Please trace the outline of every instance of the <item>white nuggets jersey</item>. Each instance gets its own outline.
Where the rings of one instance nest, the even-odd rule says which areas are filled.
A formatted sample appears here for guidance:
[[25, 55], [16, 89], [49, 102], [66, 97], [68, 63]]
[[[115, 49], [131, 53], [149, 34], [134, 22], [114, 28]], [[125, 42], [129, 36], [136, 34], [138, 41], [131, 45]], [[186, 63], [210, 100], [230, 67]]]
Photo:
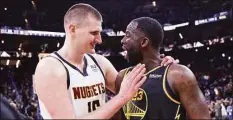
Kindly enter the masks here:
[[[67, 78], [67, 90], [70, 96], [70, 100], [71, 100], [77, 117], [84, 115], [86, 115], [91, 112], [97, 109], [97, 108], [105, 103], [105, 92], [106, 94], [105, 86], [105, 79], [102, 71], [100, 67], [96, 61], [91, 55], [87, 54], [84, 55], [84, 60], [85, 62], [83, 70], [83, 73], [76, 67], [71, 64], [64, 59], [57, 53], [53, 53], [48, 57], [54, 57], [58, 59], [64, 66], [66, 69], [68, 75]], [[41, 115], [43, 119], [50, 119], [51, 117], [47, 111], [43, 103], [39, 100], [40, 109]]]

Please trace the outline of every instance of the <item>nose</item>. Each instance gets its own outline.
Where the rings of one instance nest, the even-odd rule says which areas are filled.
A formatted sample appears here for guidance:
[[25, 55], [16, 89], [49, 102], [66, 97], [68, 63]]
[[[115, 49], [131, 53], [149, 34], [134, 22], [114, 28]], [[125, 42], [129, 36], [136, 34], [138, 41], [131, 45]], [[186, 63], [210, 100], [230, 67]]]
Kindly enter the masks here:
[[122, 38], [121, 43], [122, 44], [126, 43], [125, 42], [125, 38], [126, 37]]
[[101, 44], [102, 42], [102, 40], [101, 35], [98, 35], [95, 40], [97, 44]]

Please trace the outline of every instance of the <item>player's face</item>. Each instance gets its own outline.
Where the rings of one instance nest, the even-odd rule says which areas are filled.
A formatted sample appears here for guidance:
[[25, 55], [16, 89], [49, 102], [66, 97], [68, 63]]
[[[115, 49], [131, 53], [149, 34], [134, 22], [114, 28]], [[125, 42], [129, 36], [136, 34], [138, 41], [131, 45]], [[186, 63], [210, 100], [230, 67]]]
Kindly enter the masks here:
[[142, 38], [140, 33], [137, 29], [137, 23], [133, 22], [131, 22], [127, 27], [125, 34], [126, 32], [126, 34], [122, 40], [121, 39], [122, 47], [125, 51], [126, 52], [125, 59], [130, 63], [133, 65], [134, 65], [142, 61], [142, 54], [140, 50], [140, 43], [142, 42], [140, 42]]
[[88, 17], [84, 23], [80, 27], [78, 26], [75, 32], [76, 40], [77, 41], [76, 44], [78, 47], [81, 47], [82, 52], [87, 53], [93, 53], [96, 44], [101, 44], [102, 42], [101, 35], [102, 27], [102, 23], [101, 21], [96, 19], [93, 17]]

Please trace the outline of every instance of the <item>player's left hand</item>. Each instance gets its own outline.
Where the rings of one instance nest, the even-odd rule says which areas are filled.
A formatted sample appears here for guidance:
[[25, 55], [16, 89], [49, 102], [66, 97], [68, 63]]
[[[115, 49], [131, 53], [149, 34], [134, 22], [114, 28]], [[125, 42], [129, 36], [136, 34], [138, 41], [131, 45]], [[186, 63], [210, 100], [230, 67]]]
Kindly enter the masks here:
[[160, 56], [162, 59], [161, 66], [166, 66], [173, 63], [178, 64], [179, 62], [179, 60], [177, 59], [175, 60], [174, 58], [170, 56], [166, 56], [163, 54], [160, 55]]

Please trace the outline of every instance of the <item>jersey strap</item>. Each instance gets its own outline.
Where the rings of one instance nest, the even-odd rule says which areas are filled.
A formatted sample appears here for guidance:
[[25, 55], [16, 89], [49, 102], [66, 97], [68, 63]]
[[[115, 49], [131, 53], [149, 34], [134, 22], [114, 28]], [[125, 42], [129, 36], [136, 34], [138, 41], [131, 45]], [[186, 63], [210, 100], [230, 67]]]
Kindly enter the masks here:
[[[67, 77], [67, 89], [69, 89], [70, 83], [70, 78], [69, 73], [67, 68], [61, 60], [56, 57], [49, 55], [47, 56], [46, 57], [52, 57], [58, 60], [64, 67], [66, 71]], [[44, 57], [44, 58], [45, 58], [45, 57]]]

